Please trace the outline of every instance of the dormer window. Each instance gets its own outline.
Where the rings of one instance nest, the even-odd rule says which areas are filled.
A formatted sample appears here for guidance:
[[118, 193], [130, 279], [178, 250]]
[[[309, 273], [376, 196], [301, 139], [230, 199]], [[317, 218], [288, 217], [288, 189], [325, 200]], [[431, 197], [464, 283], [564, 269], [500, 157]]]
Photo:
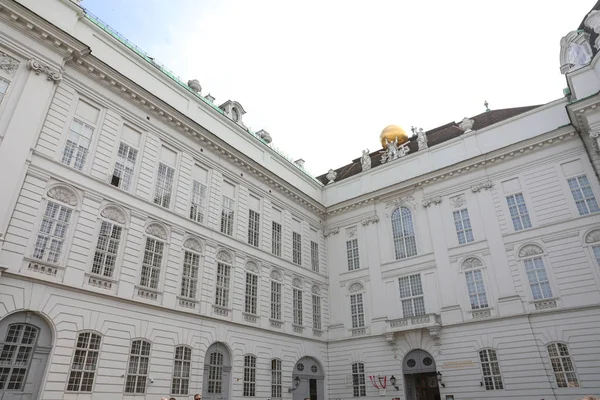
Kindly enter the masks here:
[[235, 123], [239, 122], [240, 115], [239, 114], [239, 110], [238, 112], [237, 108], [233, 107], [231, 111], [232, 118]]
[[244, 127], [246, 126], [243, 123], [242, 118], [245, 113], [245, 111], [241, 105], [241, 104], [235, 101], [229, 100], [219, 106], [223, 113], [234, 122]]

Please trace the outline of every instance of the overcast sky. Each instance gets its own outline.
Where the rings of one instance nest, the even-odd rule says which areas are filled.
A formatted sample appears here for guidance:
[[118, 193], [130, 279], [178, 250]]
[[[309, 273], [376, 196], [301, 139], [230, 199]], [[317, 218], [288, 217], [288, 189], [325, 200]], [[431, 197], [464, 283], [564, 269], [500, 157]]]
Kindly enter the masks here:
[[211, 93], [219, 105], [229, 99], [239, 101], [247, 112], [243, 120], [254, 132], [264, 128], [272, 135], [274, 144], [294, 159], [304, 158], [307, 169], [317, 176], [360, 156], [363, 149], [378, 150], [380, 131], [389, 124], [401, 125], [408, 133], [413, 125], [427, 130], [483, 112], [485, 99], [495, 109], [547, 103], [561, 97], [566, 82], [559, 70], [560, 38], [577, 28], [596, 0], [549, 1], [545, 0], [452, 0], [407, 1], [397, 0], [296, 0], [84, 0], [81, 4], [186, 81], [198, 78], [204, 94]]

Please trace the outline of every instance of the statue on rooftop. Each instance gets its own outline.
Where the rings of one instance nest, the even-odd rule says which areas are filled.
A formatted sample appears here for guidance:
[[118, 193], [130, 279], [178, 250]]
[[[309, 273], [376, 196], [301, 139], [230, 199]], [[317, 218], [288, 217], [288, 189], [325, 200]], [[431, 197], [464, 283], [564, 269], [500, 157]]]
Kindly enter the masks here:
[[362, 167], [362, 171], [365, 171], [370, 169], [371, 167], [371, 159], [369, 153], [369, 149], [367, 149], [362, 151], [361, 163]]
[[417, 134], [418, 150], [422, 150], [427, 148], [428, 146], [427, 142], [428, 142], [427, 136], [423, 129], [421, 128], [420, 127]]
[[326, 177], [328, 179], [328, 183], [326, 184], [330, 184], [334, 182], [337, 176], [337, 172], [332, 169], [330, 169], [327, 174]]
[[382, 152], [381, 160], [381, 164], [388, 162], [393, 161], [404, 156], [408, 154], [410, 150], [407, 144], [399, 145], [397, 137], [394, 141], [390, 141], [387, 139], [385, 139], [386, 146], [386, 150]]

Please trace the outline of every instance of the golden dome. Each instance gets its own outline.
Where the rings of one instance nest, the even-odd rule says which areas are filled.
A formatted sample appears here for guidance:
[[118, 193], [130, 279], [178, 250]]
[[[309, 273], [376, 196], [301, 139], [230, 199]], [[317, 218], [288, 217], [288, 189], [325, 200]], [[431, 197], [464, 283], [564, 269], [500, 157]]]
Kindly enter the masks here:
[[380, 140], [383, 148], [387, 148], [386, 139], [390, 142], [397, 140], [399, 145], [400, 145], [408, 141], [408, 136], [404, 130], [400, 127], [395, 125], [390, 125], [383, 129], [380, 135]]

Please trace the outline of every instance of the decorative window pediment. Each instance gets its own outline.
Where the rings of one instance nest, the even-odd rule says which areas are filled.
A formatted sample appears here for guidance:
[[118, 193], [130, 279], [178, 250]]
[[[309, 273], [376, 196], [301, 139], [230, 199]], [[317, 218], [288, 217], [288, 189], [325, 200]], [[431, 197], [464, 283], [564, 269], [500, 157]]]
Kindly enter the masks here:
[[72, 206], [76, 206], [78, 203], [78, 198], [75, 192], [71, 189], [65, 186], [59, 185], [60, 186], [55, 186], [48, 190], [47, 195], [49, 197]]
[[519, 253], [519, 257], [522, 258], [529, 257], [541, 254], [543, 254], [543, 251], [539, 246], [531, 244], [525, 246], [520, 249]]
[[257, 265], [254, 261], [248, 261], [246, 265], [246, 270], [247, 270], [256, 274], [260, 273], [259, 272], [259, 269]]
[[354, 294], [352, 293], [357, 293], [365, 291], [364, 290], [364, 286], [360, 283], [356, 282], [352, 284], [351, 284], [348, 289], [348, 292]]
[[298, 278], [294, 278], [292, 284], [294, 287], [298, 288], [302, 288], [302, 281]]
[[465, 270], [474, 269], [478, 268], [483, 267], [483, 263], [478, 258], [472, 257], [468, 257], [462, 264], [462, 269]]
[[216, 259], [218, 260], [229, 264], [233, 264], [233, 260], [232, 255], [225, 251], [221, 251], [217, 254]]
[[588, 233], [585, 238], [585, 243], [591, 244], [589, 243], [595, 243], [600, 242], [600, 229], [595, 229]]
[[282, 281], [282, 274], [280, 271], [276, 270], [272, 270], [270, 275], [271, 279], [278, 281]]
[[103, 217], [107, 219], [111, 220], [120, 224], [125, 224], [126, 220], [126, 216], [124, 212], [118, 207], [117, 206], [109, 205], [102, 210], [101, 215]]
[[192, 250], [199, 253], [203, 252], [201, 241], [195, 238], [189, 238], [185, 240], [184, 245], [185, 248]]
[[313, 294], [318, 294], [316, 295], [320, 294], [321, 290], [319, 286], [317, 285], [313, 285], [311, 289], [311, 290]]
[[162, 226], [156, 223], [150, 223], [146, 228], [145, 232], [150, 235], [157, 237], [163, 240], [167, 240], [167, 233], [166, 229]]

